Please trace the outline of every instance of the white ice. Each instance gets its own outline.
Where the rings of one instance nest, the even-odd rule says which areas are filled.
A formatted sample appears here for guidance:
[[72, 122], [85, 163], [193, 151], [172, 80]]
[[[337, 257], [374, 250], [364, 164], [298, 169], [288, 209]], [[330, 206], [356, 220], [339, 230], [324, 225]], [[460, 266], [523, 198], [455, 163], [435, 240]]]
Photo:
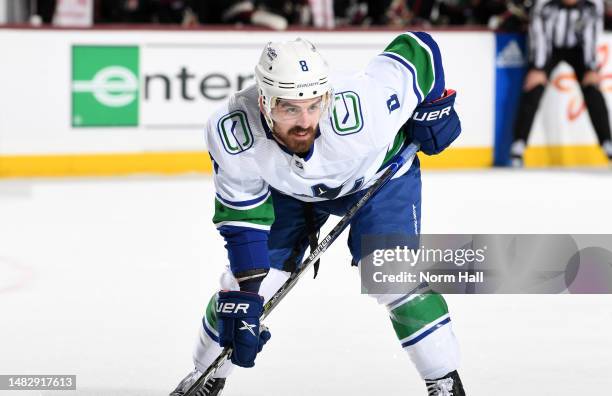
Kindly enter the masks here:
[[[82, 179], [0, 180], [0, 374], [77, 374], [78, 395], [166, 395], [191, 368], [191, 349], [203, 311], [227, 259], [222, 241], [212, 225], [213, 193], [211, 179], [203, 176]], [[319, 279], [305, 278], [268, 319], [273, 338], [258, 359], [255, 369], [237, 369], [228, 381], [226, 396], [320, 395], [425, 395], [424, 385], [396, 340], [385, 311], [372, 299], [359, 294], [358, 273], [350, 267], [344, 236], [323, 256]], [[447, 296], [463, 355], [461, 373], [469, 395], [605, 395], [612, 389], [612, 295], [469, 295]], [[612, 233], [612, 170], [506, 171], [494, 170], [467, 172], [424, 172], [423, 233]], [[70, 395], [76, 392], [10, 392], [6, 395]]]

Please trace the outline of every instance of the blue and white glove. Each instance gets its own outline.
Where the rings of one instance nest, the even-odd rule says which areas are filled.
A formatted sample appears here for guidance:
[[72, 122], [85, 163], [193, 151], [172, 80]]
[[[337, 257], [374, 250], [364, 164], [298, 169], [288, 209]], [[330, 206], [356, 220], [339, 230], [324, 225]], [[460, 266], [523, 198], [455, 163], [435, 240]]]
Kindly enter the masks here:
[[232, 347], [231, 362], [242, 367], [254, 367], [257, 353], [261, 351], [264, 345], [272, 336], [265, 326], [261, 326], [261, 332], [259, 319], [263, 311], [263, 297], [255, 293], [240, 291], [219, 291], [217, 305], [217, 314], [219, 329], [219, 342], [221, 347]]
[[459, 118], [454, 109], [454, 104], [457, 93], [453, 90], [446, 90], [444, 96], [432, 102], [426, 103], [422, 103], [417, 106], [412, 116], [405, 126], [409, 140], [419, 142], [421, 151], [429, 155], [438, 154], [446, 148], [458, 137], [461, 132], [461, 126]]

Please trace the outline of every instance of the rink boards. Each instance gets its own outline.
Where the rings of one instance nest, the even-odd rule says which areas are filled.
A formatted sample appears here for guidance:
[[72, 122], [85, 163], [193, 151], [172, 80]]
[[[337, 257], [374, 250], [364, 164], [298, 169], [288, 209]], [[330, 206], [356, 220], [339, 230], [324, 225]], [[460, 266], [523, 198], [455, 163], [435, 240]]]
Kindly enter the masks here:
[[[202, 136], [203, 125], [210, 114], [233, 92], [254, 82], [253, 69], [263, 45], [270, 40], [292, 39], [300, 35], [314, 42], [328, 60], [336, 78], [358, 72], [400, 32], [387, 31], [292, 32], [184, 30], [62, 30], [0, 29], [0, 110], [0, 176], [112, 175], [138, 173], [161, 173], [210, 172], [210, 164]], [[437, 157], [423, 158], [424, 166], [430, 168], [480, 168], [503, 163], [507, 158], [510, 129], [524, 71], [524, 37], [509, 35], [497, 35], [490, 32], [432, 31], [443, 52], [447, 86], [458, 91], [456, 107], [461, 116], [464, 132], [451, 149]], [[534, 146], [527, 152], [527, 163], [533, 165], [597, 165], [603, 163], [577, 84], [569, 68], [561, 67], [555, 74], [534, 124], [531, 142]], [[608, 49], [612, 38], [606, 36], [599, 53], [605, 76], [603, 87], [608, 99], [612, 84], [608, 83]]]

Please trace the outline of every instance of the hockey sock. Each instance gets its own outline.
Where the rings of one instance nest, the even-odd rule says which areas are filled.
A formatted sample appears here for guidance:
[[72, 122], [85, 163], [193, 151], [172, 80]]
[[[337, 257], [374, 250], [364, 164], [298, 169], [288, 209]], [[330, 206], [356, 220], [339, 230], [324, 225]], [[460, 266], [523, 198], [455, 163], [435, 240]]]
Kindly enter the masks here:
[[[215, 293], [211, 298], [205, 312], [199, 332], [199, 335], [195, 345], [195, 349], [193, 354], [194, 364], [199, 371], [204, 372], [208, 367], [217, 357], [221, 353], [222, 349], [219, 345], [219, 336], [217, 322], [216, 303], [217, 305], [217, 294]], [[228, 359], [215, 373], [215, 378], [225, 378], [230, 374], [234, 366]]]
[[610, 141], [611, 137], [608, 110], [606, 106], [605, 100], [600, 90], [595, 85], [589, 85], [581, 87], [590, 118], [597, 135], [600, 145], [603, 145], [606, 141]]
[[527, 142], [530, 130], [539, 104], [544, 91], [544, 85], [539, 85], [534, 88], [522, 94], [516, 119], [514, 129], [514, 140], [520, 140]]
[[605, 153], [609, 160], [612, 162], [612, 140], [607, 140], [609, 141], [604, 142], [602, 146]]
[[437, 378], [459, 368], [459, 353], [458, 344], [451, 327], [447, 305], [443, 297], [439, 294], [431, 292], [407, 295], [404, 300], [398, 301], [389, 306], [392, 325], [402, 346], [408, 353], [423, 379], [428, 378]]

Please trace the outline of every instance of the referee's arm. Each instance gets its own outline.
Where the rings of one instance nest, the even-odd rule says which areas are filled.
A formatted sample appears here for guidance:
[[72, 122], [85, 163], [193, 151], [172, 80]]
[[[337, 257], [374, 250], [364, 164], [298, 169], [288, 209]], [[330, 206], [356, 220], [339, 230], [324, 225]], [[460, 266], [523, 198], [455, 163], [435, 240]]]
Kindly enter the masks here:
[[530, 49], [530, 67], [536, 69], [543, 70], [547, 62], [550, 53], [549, 46], [551, 46], [547, 39], [544, 20], [543, 9], [547, 1], [538, 0], [532, 10], [531, 23], [529, 27]]
[[603, 31], [604, 11], [603, 0], [592, 0], [589, 1], [592, 5], [587, 16], [584, 26], [583, 35], [583, 45], [584, 63], [587, 70], [597, 71], [597, 41]]

